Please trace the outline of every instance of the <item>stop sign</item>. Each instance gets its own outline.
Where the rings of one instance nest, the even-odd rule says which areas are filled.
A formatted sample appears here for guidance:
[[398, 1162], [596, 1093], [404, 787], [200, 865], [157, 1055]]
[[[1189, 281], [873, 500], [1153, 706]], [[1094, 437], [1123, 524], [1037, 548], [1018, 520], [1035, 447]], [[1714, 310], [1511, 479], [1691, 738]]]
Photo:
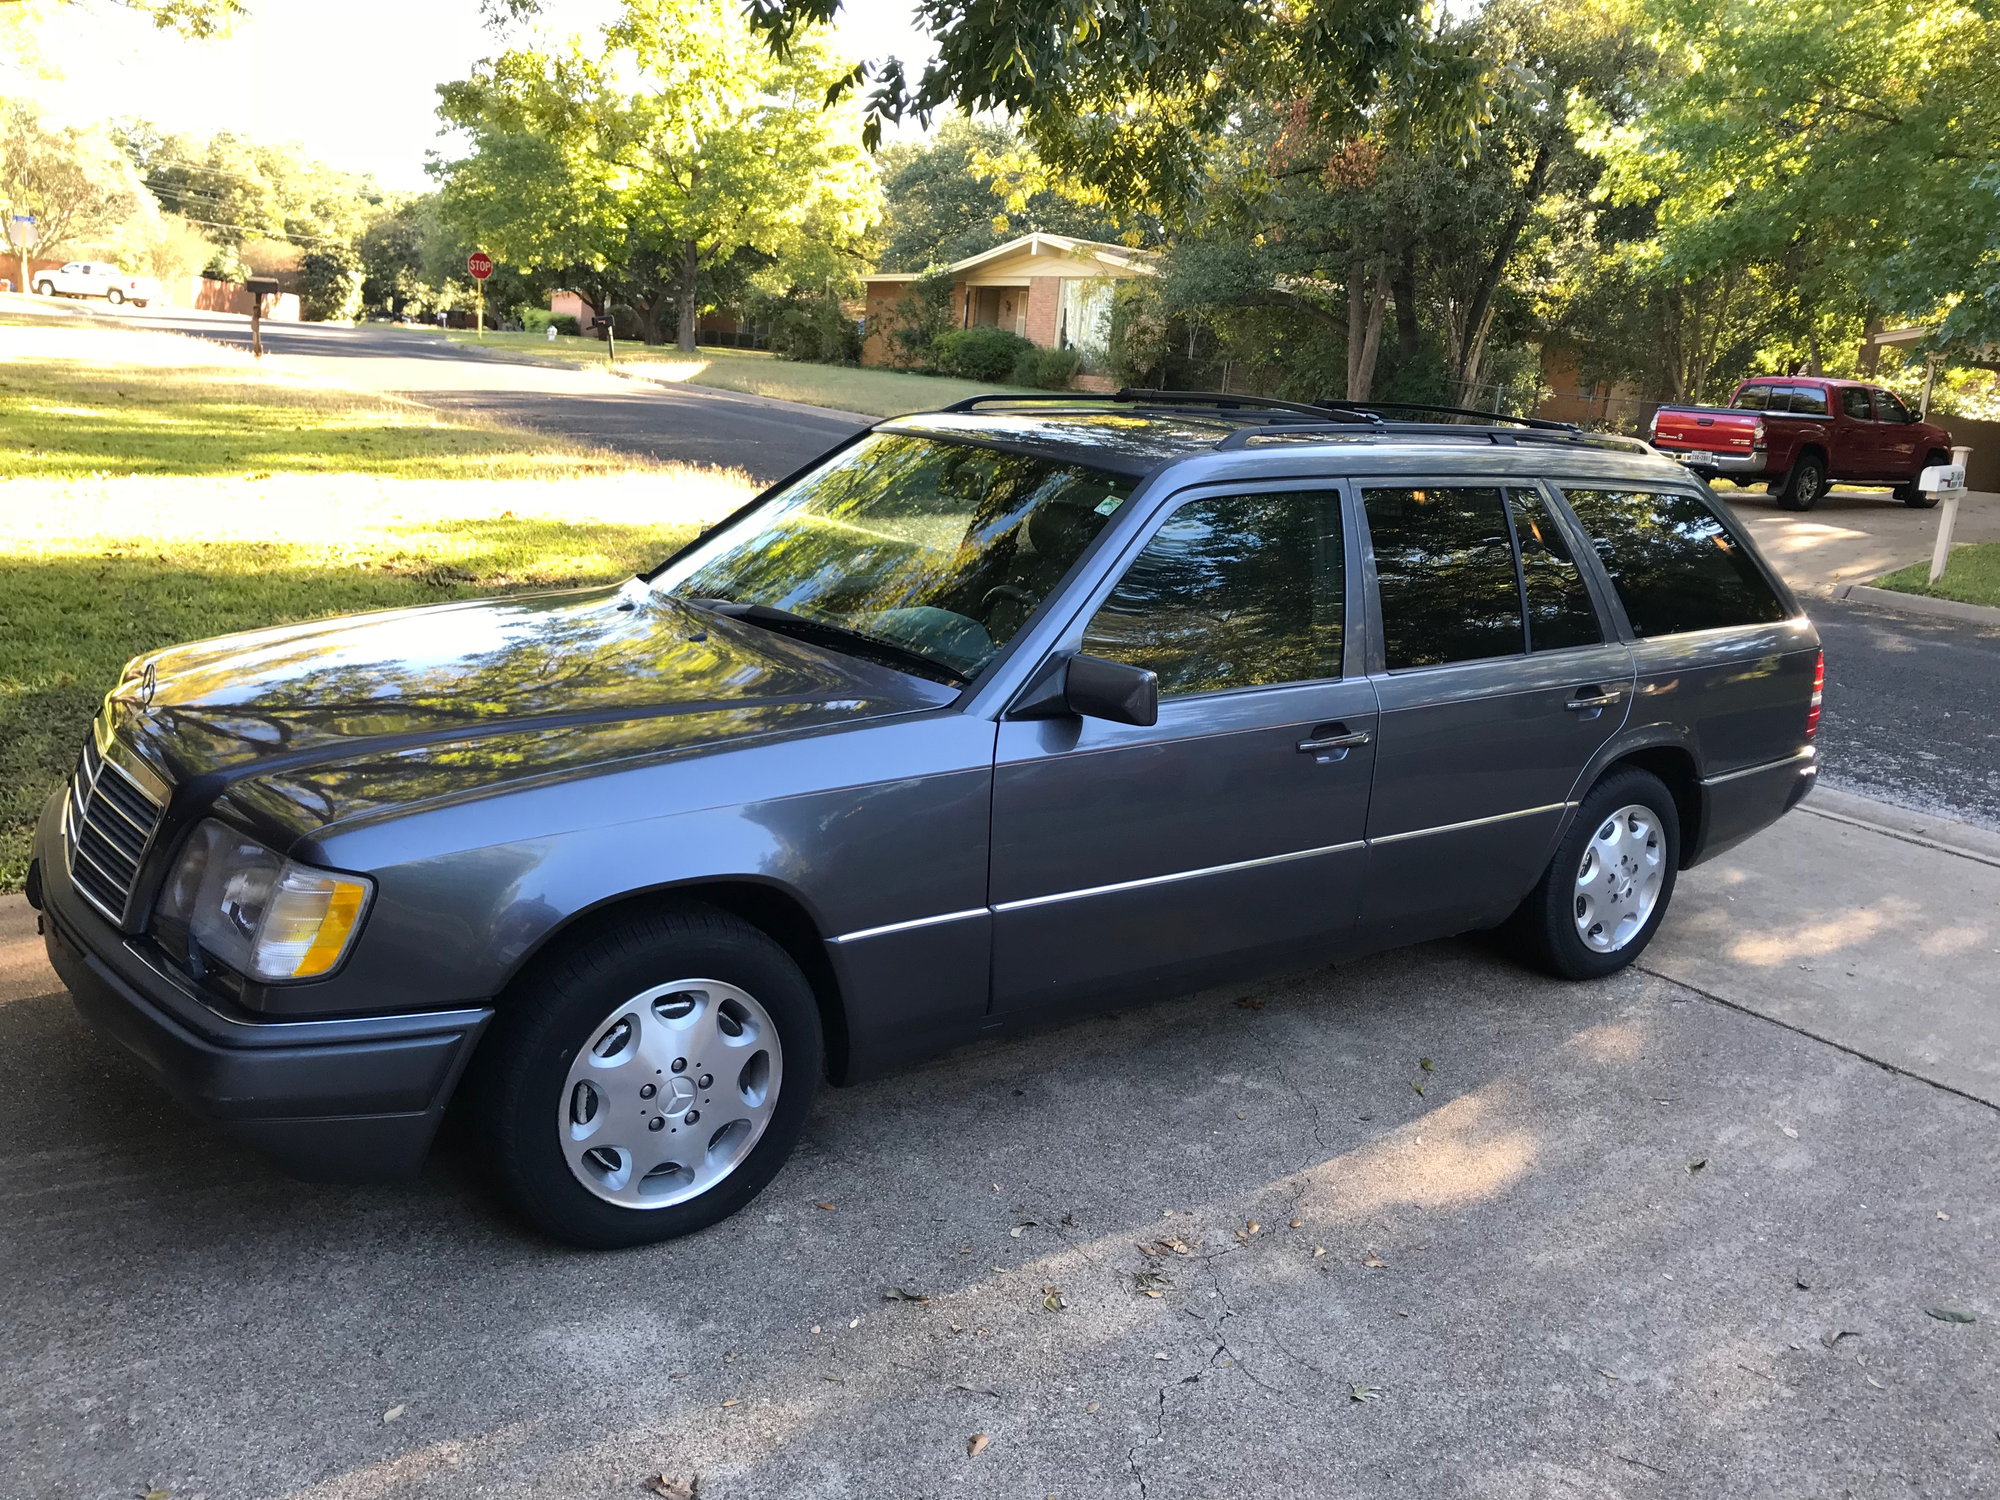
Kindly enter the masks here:
[[493, 270], [493, 261], [483, 252], [474, 251], [470, 256], [468, 262], [468, 271], [473, 278], [482, 281], [490, 277]]

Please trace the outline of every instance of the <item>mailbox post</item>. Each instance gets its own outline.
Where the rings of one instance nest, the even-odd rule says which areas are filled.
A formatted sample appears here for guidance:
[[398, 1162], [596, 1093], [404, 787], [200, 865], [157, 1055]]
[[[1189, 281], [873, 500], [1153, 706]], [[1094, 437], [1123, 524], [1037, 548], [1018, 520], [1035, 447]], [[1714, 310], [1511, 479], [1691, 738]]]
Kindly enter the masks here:
[[1919, 478], [1919, 488], [1924, 492], [1940, 495], [1943, 501], [1938, 530], [1927, 581], [1935, 585], [1947, 567], [1960, 497], [1964, 493], [1966, 470], [1971, 451], [1969, 445], [1952, 448], [1952, 464], [1924, 468]]
[[610, 317], [600, 316], [592, 319], [591, 327], [600, 332], [607, 344], [607, 363], [615, 363], [615, 335], [613, 321]]
[[247, 278], [243, 285], [253, 298], [251, 318], [251, 340], [253, 356], [261, 358], [264, 352], [261, 340], [261, 316], [264, 297], [277, 295], [281, 289], [279, 281], [269, 278]]

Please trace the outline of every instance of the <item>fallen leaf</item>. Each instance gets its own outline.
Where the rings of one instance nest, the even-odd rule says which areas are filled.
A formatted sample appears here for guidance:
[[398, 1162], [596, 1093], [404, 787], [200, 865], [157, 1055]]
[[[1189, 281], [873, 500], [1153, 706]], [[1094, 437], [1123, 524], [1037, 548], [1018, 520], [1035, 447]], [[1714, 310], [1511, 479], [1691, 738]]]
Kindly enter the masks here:
[[1149, 1271], [1141, 1271], [1132, 1275], [1133, 1288], [1144, 1296], [1157, 1299], [1162, 1296], [1164, 1290], [1172, 1287], [1171, 1281], [1164, 1275]]
[[1798, 1139], [1799, 1132], [1794, 1127], [1788, 1126], [1780, 1126], [1781, 1133], [1790, 1139]]
[[825, 1211], [834, 1211], [836, 1207], [835, 1202], [820, 1202], [815, 1205], [818, 1209]]
[[851, 1329], [857, 1328], [861, 1320], [858, 1316], [850, 1321], [848, 1327]]
[[1957, 1309], [1941, 1307], [1926, 1308], [1927, 1314], [1934, 1319], [1945, 1322], [1960, 1324], [1972, 1324], [1978, 1321], [1976, 1315]]
[[1315, 1245], [1313, 1249], [1313, 1254], [1314, 1258], [1319, 1258], [1325, 1256], [1326, 1250], [1323, 1245]]
[[1019, 1238], [1023, 1236], [1027, 1228], [1035, 1226], [1035, 1221], [1023, 1221], [1009, 1231], [1010, 1237]]
[[988, 1447], [990, 1440], [986, 1433], [977, 1433], [970, 1437], [967, 1443], [967, 1451], [968, 1457], [976, 1457]]
[[1364, 1384], [1351, 1384], [1350, 1389], [1350, 1398], [1352, 1402], [1366, 1402], [1380, 1399], [1382, 1393], [1380, 1388]]
[[1428, 1073], [1433, 1071], [1434, 1065], [1433, 1060], [1428, 1057], [1420, 1057], [1418, 1061], [1420, 1067], [1424, 1072]]
[[1940, 1210], [1936, 1215], [1937, 1219], [1941, 1221], [1949, 1221], [1950, 1215]]
[[1820, 1340], [1825, 1347], [1833, 1348], [1842, 1340], [1848, 1337], [1860, 1337], [1859, 1332], [1848, 1330], [1829, 1330], [1820, 1336]]
[[1368, 1268], [1386, 1268], [1388, 1264], [1387, 1262], [1371, 1255], [1363, 1260], [1362, 1265]]
[[1623, 1377], [1608, 1369], [1598, 1367], [1598, 1373], [1608, 1379], [1613, 1380], [1622, 1380]]
[[1875, 1379], [1871, 1374], [1865, 1377], [1867, 1383], [1872, 1387], [1879, 1389], [1884, 1389], [1881, 1383]]
[[399, 1420], [405, 1413], [407, 1408], [402, 1404], [398, 1404], [385, 1411], [382, 1417], [384, 1423], [392, 1423]]
[[1167, 1361], [1171, 1358], [1167, 1352], [1155, 1352], [1153, 1358], [1157, 1361]]
[[1706, 1158], [1691, 1160], [1686, 1165], [1686, 1171], [1691, 1174], [1705, 1169], [1709, 1163]]
[[1261, 1010], [1265, 1008], [1267, 1003], [1263, 998], [1255, 997], [1243, 997], [1236, 1000], [1233, 1004], [1238, 1008], [1249, 1010]]
[[1260, 1233], [1262, 1228], [1260, 1222], [1253, 1219], [1247, 1222], [1246, 1227], [1249, 1234], [1254, 1235]]
[[1093, 1401], [1086, 1404], [1084, 1409], [1087, 1414], [1095, 1414], [1100, 1408], [1100, 1403]]
[[647, 1480], [644, 1485], [649, 1491], [668, 1500], [695, 1500], [696, 1490], [691, 1482], [661, 1474]]
[[821, 1325], [812, 1325], [810, 1332], [816, 1335], [821, 1333], [823, 1331]]
[[1046, 1288], [1043, 1302], [1044, 1310], [1053, 1313], [1065, 1310], [1068, 1305], [1057, 1288]]
[[973, 1394], [982, 1395], [998, 1399], [999, 1393], [995, 1390], [988, 1388], [976, 1387], [962, 1383], [954, 1383], [951, 1388]]
[[1289, 1221], [1289, 1227], [1295, 1229], [1303, 1226], [1303, 1219], [1295, 1217]]
[[1426, 1091], [1422, 1084], [1413, 1081], [1410, 1086], [1414, 1092], [1420, 1096], [1427, 1096]]
[[172, 1493], [169, 1489], [160, 1488], [149, 1490], [145, 1496], [145, 1500], [172, 1500]]
[[723, 1408], [732, 1408], [740, 1404], [740, 1399], [735, 1398], [727, 1399], [720, 1403]]
[[914, 1292], [898, 1287], [893, 1287], [883, 1292], [883, 1301], [904, 1301], [918, 1303], [927, 1303], [931, 1300], [927, 1295]]

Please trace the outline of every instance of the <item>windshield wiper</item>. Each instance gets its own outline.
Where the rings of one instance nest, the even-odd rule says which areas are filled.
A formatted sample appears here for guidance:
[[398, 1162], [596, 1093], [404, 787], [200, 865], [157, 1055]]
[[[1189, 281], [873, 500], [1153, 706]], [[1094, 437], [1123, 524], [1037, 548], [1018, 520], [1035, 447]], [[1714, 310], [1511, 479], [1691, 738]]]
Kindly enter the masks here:
[[773, 606], [714, 598], [681, 596], [689, 603], [730, 618], [743, 620], [779, 632], [822, 644], [905, 671], [959, 687], [971, 680], [965, 674], [914, 649], [845, 626], [804, 616]]

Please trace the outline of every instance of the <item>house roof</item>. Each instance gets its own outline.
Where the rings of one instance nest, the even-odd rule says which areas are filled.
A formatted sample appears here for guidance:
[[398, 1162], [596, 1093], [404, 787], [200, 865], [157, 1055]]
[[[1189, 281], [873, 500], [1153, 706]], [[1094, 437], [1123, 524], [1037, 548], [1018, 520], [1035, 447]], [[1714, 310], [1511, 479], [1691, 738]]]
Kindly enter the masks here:
[[[945, 273], [955, 276], [1021, 253], [1097, 260], [1110, 267], [1145, 274], [1154, 274], [1155, 253], [1113, 243], [1085, 240], [1049, 233], [1035, 232], [1014, 239], [980, 253], [952, 263], [943, 269]], [[865, 282], [904, 282], [916, 280], [926, 273], [904, 272], [887, 272], [864, 276]]]

